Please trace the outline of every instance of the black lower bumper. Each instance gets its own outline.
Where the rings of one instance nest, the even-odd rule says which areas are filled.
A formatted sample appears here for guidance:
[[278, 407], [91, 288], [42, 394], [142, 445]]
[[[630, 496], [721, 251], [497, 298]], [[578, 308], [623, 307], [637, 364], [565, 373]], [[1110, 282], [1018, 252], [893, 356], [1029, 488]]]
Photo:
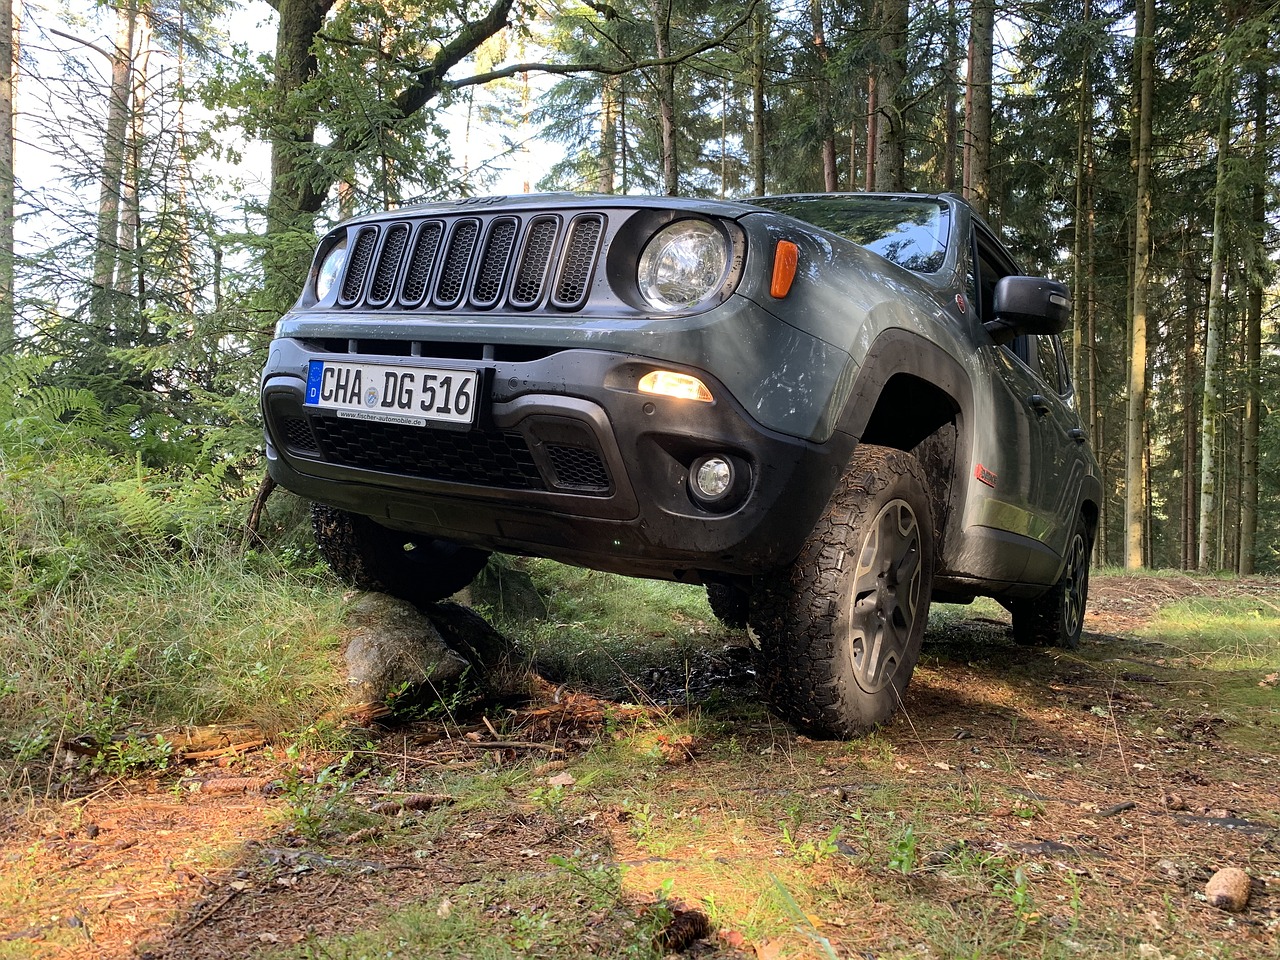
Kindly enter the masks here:
[[[354, 356], [326, 351], [324, 344], [286, 339], [273, 342], [262, 393], [270, 474], [282, 485], [303, 496], [372, 517], [389, 526], [507, 552], [528, 554], [625, 574], [693, 581], [762, 572], [790, 562], [820, 515], [852, 451], [854, 440], [840, 433], [821, 445], [763, 430], [714, 379], [696, 370], [716, 398], [713, 404], [654, 396], [637, 391], [638, 378], [661, 364], [630, 355], [577, 349], [528, 360], [479, 360], [482, 401], [475, 426], [464, 430], [347, 419], [303, 405], [308, 365], [313, 359], [365, 360], [406, 365], [453, 363], [434, 359]], [[688, 490], [690, 465], [708, 453], [728, 457], [744, 476], [740, 495], [720, 510], [702, 507]]]

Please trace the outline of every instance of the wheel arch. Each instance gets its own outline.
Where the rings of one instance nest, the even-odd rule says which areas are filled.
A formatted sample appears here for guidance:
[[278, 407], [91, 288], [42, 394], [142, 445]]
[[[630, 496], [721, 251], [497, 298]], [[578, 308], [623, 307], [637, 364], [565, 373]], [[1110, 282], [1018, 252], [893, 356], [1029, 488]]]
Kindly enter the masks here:
[[915, 454], [926, 474], [934, 500], [935, 554], [938, 573], [946, 570], [946, 544], [957, 542], [968, 490], [974, 393], [968, 373], [958, 361], [935, 343], [908, 331], [895, 329], [883, 332], [867, 352], [841, 421], [841, 428], [862, 442], [899, 449]]

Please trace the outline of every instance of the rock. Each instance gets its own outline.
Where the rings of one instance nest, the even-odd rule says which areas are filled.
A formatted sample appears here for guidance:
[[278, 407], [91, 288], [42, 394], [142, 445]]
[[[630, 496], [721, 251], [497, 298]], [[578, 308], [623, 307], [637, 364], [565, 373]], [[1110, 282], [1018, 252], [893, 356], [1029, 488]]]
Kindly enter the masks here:
[[1230, 912], [1242, 912], [1246, 909], [1251, 889], [1251, 878], [1243, 869], [1232, 867], [1228, 867], [1219, 870], [1211, 877], [1206, 886], [1205, 893], [1209, 903], [1214, 906]]
[[500, 666], [502, 661], [511, 655], [513, 648], [512, 642], [473, 610], [453, 602], [442, 602], [429, 609], [426, 615], [438, 630], [441, 637], [447, 645], [469, 659], [477, 668]]
[[411, 604], [383, 594], [369, 592], [358, 594], [346, 614], [347, 638], [345, 652], [349, 688], [353, 698], [364, 701], [386, 701], [390, 696], [444, 689], [460, 678], [468, 666], [468, 661], [448, 646], [436, 626]]
[[458, 599], [469, 606], [482, 606], [504, 622], [523, 622], [548, 619], [548, 610], [531, 577], [526, 571], [510, 564], [491, 560], [472, 584], [457, 595]]

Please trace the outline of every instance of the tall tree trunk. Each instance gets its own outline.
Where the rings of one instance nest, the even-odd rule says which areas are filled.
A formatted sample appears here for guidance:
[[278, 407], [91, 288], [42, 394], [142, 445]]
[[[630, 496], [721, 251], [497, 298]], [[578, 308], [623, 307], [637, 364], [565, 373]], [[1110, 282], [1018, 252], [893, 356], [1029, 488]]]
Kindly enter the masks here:
[[[1077, 105], [1078, 113], [1075, 176], [1074, 230], [1072, 259], [1073, 293], [1073, 321], [1071, 362], [1072, 382], [1078, 385], [1081, 377], [1083, 350], [1084, 307], [1086, 295], [1084, 278], [1085, 226], [1086, 221], [1085, 202], [1089, 195], [1086, 180], [1091, 139], [1093, 102], [1088, 57], [1081, 66], [1080, 93]], [[1082, 19], [1087, 25], [1091, 18], [1091, 0], [1084, 0]]]
[[[669, 63], [657, 67], [657, 88], [659, 104], [659, 120], [661, 147], [662, 186], [665, 196], [675, 196], [679, 192], [679, 173], [676, 142], [674, 66]], [[651, 0], [651, 10], [655, 40], [656, 57], [660, 60], [670, 55], [670, 43], [672, 0]]]
[[754, 196], [763, 196], [766, 191], [765, 142], [766, 105], [765, 100], [765, 58], [767, 46], [766, 3], [759, 3], [753, 17], [752, 98], [751, 156]]
[[964, 195], [979, 214], [985, 217], [990, 213], [990, 159], [992, 92], [992, 68], [994, 37], [994, 0], [973, 0], [971, 10], [969, 71], [966, 89], [966, 118], [964, 143], [965, 163]]
[[1199, 543], [1199, 569], [1206, 572], [1210, 569], [1215, 517], [1218, 509], [1219, 479], [1215, 457], [1217, 453], [1218, 426], [1221, 415], [1220, 381], [1222, 373], [1219, 363], [1223, 290], [1227, 249], [1225, 236], [1226, 224], [1226, 206], [1228, 202], [1227, 155], [1230, 145], [1231, 121], [1231, 83], [1228, 79], [1224, 84], [1217, 148], [1216, 176], [1210, 284], [1207, 309], [1204, 360], [1204, 383], [1201, 408], [1201, 475]]
[[878, 5], [882, 18], [878, 24], [879, 40], [876, 87], [877, 95], [876, 119], [875, 190], [893, 192], [905, 189], [905, 163], [904, 94], [909, 16], [909, 0], [879, 0]]
[[[1096, 270], [1092, 159], [1092, 155], [1090, 159], [1087, 241], [1087, 296], [1086, 300], [1088, 353], [1088, 422], [1091, 426], [1094, 450], [1100, 451], [1104, 450], [1103, 435], [1102, 409], [1098, 403], [1097, 379], [1098, 369], [1096, 345], [1097, 341], [1097, 315], [1095, 291]], [[1108, 486], [1109, 464], [1106, 457], [1099, 455], [1099, 467], [1102, 495], [1099, 507], [1099, 524], [1094, 546], [1094, 558], [1099, 565], [1105, 565], [1109, 559], [1108, 527], [1110, 492]]]
[[1183, 570], [1193, 570], [1197, 568], [1198, 524], [1198, 504], [1196, 494], [1196, 453], [1198, 449], [1198, 419], [1196, 415], [1197, 381], [1196, 347], [1199, 338], [1200, 294], [1201, 287], [1194, 264], [1194, 257], [1187, 234], [1188, 230], [1184, 229], [1182, 274], [1183, 278], [1184, 320], [1181, 380], [1182, 422], [1183, 427], [1181, 557], [1180, 565]]
[[1150, 270], [1152, 119], [1154, 104], [1154, 0], [1142, 0], [1136, 35], [1136, 55], [1139, 60], [1138, 142], [1134, 232], [1135, 249], [1131, 333], [1128, 379], [1128, 403], [1126, 419], [1126, 467], [1124, 561], [1126, 569], [1139, 569], [1144, 566], [1143, 545], [1144, 518], [1146, 512], [1144, 427], [1147, 418], [1146, 385], [1148, 338], [1148, 294]]
[[618, 91], [622, 79], [615, 75], [607, 75], [602, 78], [602, 93], [599, 156], [596, 188], [599, 193], [613, 194], [615, 190], [618, 156]]
[[[1248, 292], [1244, 338], [1245, 406], [1242, 442], [1242, 475], [1239, 574], [1248, 575], [1255, 573], [1259, 488], [1259, 439], [1261, 412], [1260, 358], [1265, 255], [1260, 253], [1249, 267]], [[1264, 251], [1267, 226], [1267, 190], [1270, 174], [1267, 146], [1268, 124], [1268, 73], [1260, 69], [1255, 76], [1252, 105], [1254, 118], [1252, 222], [1255, 241], [1258, 251]]]
[[118, 263], [122, 188], [129, 124], [133, 48], [138, 12], [137, 0], [126, 0], [117, 10], [115, 44], [111, 54], [111, 72], [106, 126], [104, 133], [98, 215], [90, 305], [90, 315], [98, 328], [105, 328], [111, 321], [113, 291]]
[[[303, 88], [315, 78], [319, 62], [311, 49], [333, 0], [270, 0], [278, 14], [274, 70], [272, 121], [268, 132], [271, 145], [270, 183], [267, 210], [267, 237], [284, 236], [296, 230], [310, 231], [314, 214], [319, 210], [330, 185], [319, 180], [311, 154], [315, 140], [318, 114], [300, 104]], [[268, 296], [282, 304], [291, 301], [306, 268], [305, 257], [294, 244], [286, 243], [278, 247], [270, 243], [264, 252], [263, 265]]]
[[15, 335], [15, 314], [14, 303], [15, 281], [14, 248], [15, 184], [14, 161], [14, 98], [18, 68], [17, 45], [18, 31], [13, 12], [12, 0], [0, 0], [0, 357], [12, 351]]
[[960, 63], [960, 55], [957, 4], [956, 0], [948, 0], [947, 11], [947, 58], [945, 72], [944, 105], [944, 140], [942, 166], [943, 173], [942, 180], [944, 191], [955, 191], [957, 184], [957, 171], [959, 152], [959, 130], [958, 75]]
[[830, 82], [828, 77], [830, 54], [825, 38], [824, 17], [821, 0], [810, 0], [809, 7], [813, 42], [817, 61], [816, 95], [821, 133], [821, 160], [825, 192], [835, 192], [839, 189], [836, 161], [834, 122], [832, 114]]
[[[142, 150], [145, 136], [144, 119], [147, 107], [150, 48], [150, 27], [145, 17], [139, 17], [135, 29], [135, 53], [132, 61], [128, 124], [124, 164], [120, 187], [120, 222], [115, 287], [122, 300], [136, 298], [135, 310], [140, 319], [144, 313], [147, 279], [139, 258], [139, 239], [142, 219], [141, 204]], [[137, 343], [145, 343], [144, 331], [138, 330]]]

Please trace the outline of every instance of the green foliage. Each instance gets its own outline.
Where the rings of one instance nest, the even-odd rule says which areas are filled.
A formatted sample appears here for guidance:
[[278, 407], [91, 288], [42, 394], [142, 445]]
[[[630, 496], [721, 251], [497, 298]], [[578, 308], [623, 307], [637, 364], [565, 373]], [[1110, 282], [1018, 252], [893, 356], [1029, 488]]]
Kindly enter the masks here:
[[832, 828], [826, 836], [815, 840], [810, 839], [796, 840], [787, 824], [783, 822], [780, 826], [783, 842], [793, 859], [803, 865], [812, 865], [830, 859], [838, 852], [838, 844], [843, 828], [839, 825]]
[[911, 873], [916, 866], [918, 840], [912, 823], [906, 823], [892, 836], [889, 843], [888, 867], [905, 875]]
[[296, 763], [287, 770], [282, 783], [282, 795], [288, 803], [288, 823], [300, 836], [313, 841], [338, 834], [351, 832], [366, 825], [367, 816], [354, 805], [353, 798], [358, 786], [368, 775], [368, 769], [355, 766], [353, 753], [347, 753], [337, 761], [313, 773]]
[[93, 768], [113, 777], [128, 777], [148, 769], [163, 771], [167, 769], [173, 752], [173, 745], [161, 735], [146, 738], [129, 735], [125, 739], [112, 741], [102, 746], [93, 759]]

